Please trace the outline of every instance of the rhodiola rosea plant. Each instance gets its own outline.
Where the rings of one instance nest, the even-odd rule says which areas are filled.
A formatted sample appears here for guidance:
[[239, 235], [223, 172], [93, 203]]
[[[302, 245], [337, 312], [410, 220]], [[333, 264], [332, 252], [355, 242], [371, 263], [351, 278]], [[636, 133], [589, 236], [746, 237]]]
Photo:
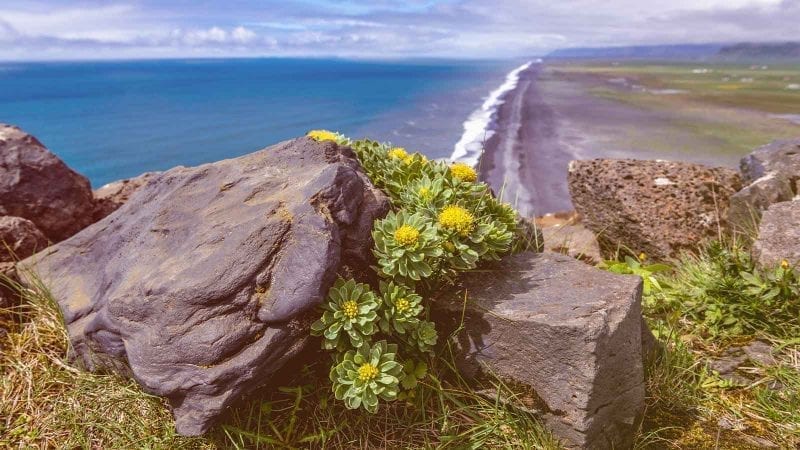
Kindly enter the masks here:
[[330, 376], [335, 397], [351, 409], [362, 408], [370, 412], [376, 412], [380, 401], [391, 401], [414, 389], [427, 372], [426, 355], [431, 353], [438, 340], [436, 326], [430, 320], [427, 308], [431, 295], [454, 281], [460, 272], [474, 269], [481, 260], [496, 260], [514, 248], [523, 231], [514, 209], [495, 198], [486, 184], [478, 181], [476, 170], [465, 164], [430, 161], [423, 155], [367, 139], [354, 141], [340, 134], [324, 130], [313, 130], [307, 136], [318, 141], [329, 140], [352, 147], [371, 181], [389, 196], [393, 207], [385, 218], [375, 221], [372, 234], [377, 265], [375, 269], [381, 280], [377, 287], [347, 279], [338, 279], [330, 290], [320, 318], [312, 326], [312, 334], [322, 337], [322, 347], [334, 353]]

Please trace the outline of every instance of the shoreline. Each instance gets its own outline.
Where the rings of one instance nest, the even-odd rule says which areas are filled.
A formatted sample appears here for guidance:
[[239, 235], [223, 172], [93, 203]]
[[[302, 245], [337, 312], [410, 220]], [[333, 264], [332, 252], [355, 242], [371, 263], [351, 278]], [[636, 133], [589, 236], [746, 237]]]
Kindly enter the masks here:
[[495, 133], [484, 142], [483, 150], [477, 165], [480, 179], [487, 182], [501, 199], [511, 204], [524, 216], [540, 216], [546, 213], [569, 210], [572, 206], [567, 187], [567, 165], [574, 155], [566, 150], [561, 144], [557, 130], [556, 112], [545, 102], [538, 79], [545, 65], [538, 63], [520, 72], [517, 86], [505, 94], [498, 109]]

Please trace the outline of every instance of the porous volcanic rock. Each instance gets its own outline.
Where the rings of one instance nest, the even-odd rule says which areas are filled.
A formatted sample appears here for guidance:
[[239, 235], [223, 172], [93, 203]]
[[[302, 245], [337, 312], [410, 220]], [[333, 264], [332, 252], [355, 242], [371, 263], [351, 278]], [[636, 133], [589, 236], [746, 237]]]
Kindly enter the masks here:
[[779, 265], [784, 258], [794, 267], [800, 268], [800, 200], [772, 204], [764, 213], [758, 231], [758, 236], [753, 245], [753, 256], [760, 266], [771, 267]]
[[158, 176], [162, 172], [147, 172], [134, 178], [124, 179], [109, 183], [95, 190], [94, 195], [97, 210], [96, 215], [99, 219], [107, 216], [126, 203], [135, 192], [150, 181]]
[[230, 404], [258, 386], [270, 383], [270, 376], [301, 349], [308, 340], [310, 323], [318, 316], [316, 310], [343, 264], [365, 264], [371, 256], [370, 230], [363, 226], [388, 212], [388, 200], [370, 184], [349, 148], [300, 137], [239, 158], [188, 168], [179, 167], [155, 176], [119, 210], [68, 239], [20, 264], [35, 267], [61, 307], [76, 355], [89, 370], [108, 369], [133, 376], [147, 392], [166, 397], [172, 406], [179, 434], [194, 435], [204, 433]]
[[95, 221], [95, 204], [88, 179], [72, 170], [34, 137], [13, 126], [0, 124], [0, 214], [25, 218], [34, 223], [49, 240], [57, 242], [69, 237]]
[[36, 226], [34, 223], [24, 218], [12, 216], [0, 216], [0, 262], [12, 262], [26, 258], [34, 253], [43, 249], [48, 245], [48, 240]]
[[570, 162], [568, 178], [572, 200], [585, 225], [597, 235], [599, 244], [606, 256], [612, 257], [619, 251], [637, 254], [643, 251], [657, 260], [676, 255], [681, 249], [694, 249], [701, 241], [718, 236], [720, 229], [727, 226], [727, 215], [730, 196], [741, 188], [739, 173], [727, 168], [714, 168], [691, 163], [664, 161], [596, 159]]
[[523, 252], [464, 278], [461, 288], [453, 297], [440, 299], [434, 304], [434, 314], [445, 329], [460, 325], [465, 291], [467, 299], [463, 327], [456, 337], [455, 344], [461, 367], [467, 375], [478, 378], [488, 371], [515, 386], [523, 386], [533, 390], [541, 405], [537, 407], [548, 425], [569, 447], [591, 449], [630, 448], [637, 421], [643, 411], [645, 390], [642, 348], [641, 279], [634, 276], [611, 274], [560, 254]]
[[743, 158], [740, 163], [743, 181], [746, 186], [730, 198], [731, 203], [729, 217], [731, 223], [735, 226], [735, 230], [750, 235], [757, 227], [758, 222], [764, 211], [773, 204], [791, 200], [800, 193], [800, 138], [788, 140], [778, 140], [757, 149]]

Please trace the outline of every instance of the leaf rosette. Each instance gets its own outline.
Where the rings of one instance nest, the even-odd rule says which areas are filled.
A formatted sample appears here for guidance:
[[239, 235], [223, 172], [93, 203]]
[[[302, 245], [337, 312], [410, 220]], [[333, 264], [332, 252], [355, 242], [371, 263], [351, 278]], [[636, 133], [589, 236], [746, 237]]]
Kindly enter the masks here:
[[383, 302], [380, 309], [382, 314], [379, 324], [382, 331], [388, 334], [395, 332], [400, 334], [404, 334], [416, 327], [419, 314], [423, 311], [422, 298], [413, 291], [393, 282], [380, 282], [380, 291]]
[[378, 261], [382, 275], [393, 278], [409, 286], [414, 286], [415, 282], [431, 276], [433, 272], [434, 259], [440, 256], [442, 251], [439, 245], [436, 228], [430, 220], [419, 214], [408, 214], [401, 210], [396, 213], [390, 212], [385, 219], [376, 221], [372, 234], [375, 244], [374, 253]]
[[354, 409], [361, 407], [371, 413], [376, 413], [378, 406], [378, 399], [389, 401], [397, 398], [400, 380], [403, 370], [403, 365], [396, 361], [397, 344], [389, 344], [385, 341], [380, 341], [372, 345], [367, 344], [356, 350], [350, 350], [346, 352], [339, 363], [331, 369], [330, 375], [336, 399], [344, 401], [347, 408]]
[[380, 302], [367, 284], [356, 283], [353, 279], [346, 281], [340, 278], [328, 292], [328, 301], [322, 305], [324, 311], [322, 317], [312, 324], [311, 331], [314, 336], [324, 336], [322, 344], [323, 348], [344, 350], [347, 338], [351, 347], [358, 348], [364, 345], [369, 336], [377, 332], [377, 309]]

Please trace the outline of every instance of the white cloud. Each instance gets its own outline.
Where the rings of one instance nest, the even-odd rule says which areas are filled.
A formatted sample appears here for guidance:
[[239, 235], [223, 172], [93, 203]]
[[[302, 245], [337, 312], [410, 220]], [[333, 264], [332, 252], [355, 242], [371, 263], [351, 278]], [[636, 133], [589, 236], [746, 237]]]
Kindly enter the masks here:
[[312, 11], [305, 2], [274, 2], [269, 9], [255, 2], [177, 2], [166, 0], [129, 0], [131, 4], [115, 4], [100, 0], [81, 0], [82, 7], [62, 6], [61, 0], [3, 0], [0, 12], [0, 58], [67, 58], [232, 55], [258, 55], [391, 57], [398, 56], [500, 57], [541, 54], [559, 47], [695, 42], [760, 41], [794, 39], [800, 19], [800, 0], [673, 0], [669, 2], [651, 2], [639, 0], [560, 0], [415, 0], [411, 3], [386, 0], [316, 0]]

